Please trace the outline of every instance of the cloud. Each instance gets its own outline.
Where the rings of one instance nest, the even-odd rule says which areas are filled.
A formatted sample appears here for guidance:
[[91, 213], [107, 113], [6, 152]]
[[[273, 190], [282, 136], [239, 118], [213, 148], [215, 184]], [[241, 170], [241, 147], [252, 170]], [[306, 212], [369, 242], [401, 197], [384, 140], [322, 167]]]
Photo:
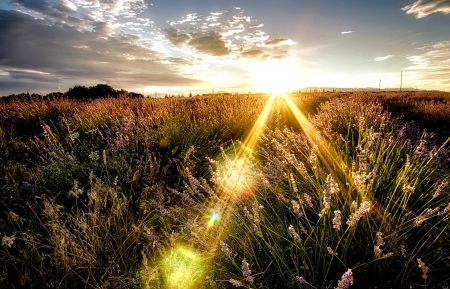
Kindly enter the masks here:
[[450, 85], [450, 61], [449, 57], [450, 53], [450, 41], [440, 41], [442, 42], [433, 43], [423, 47], [423, 53], [407, 57], [408, 60], [413, 64], [405, 69], [413, 79], [422, 85], [426, 87], [441, 89], [443, 85]]
[[260, 58], [267, 54], [262, 50], [258, 49], [254, 49], [252, 50], [248, 50], [241, 53], [241, 56], [248, 58]]
[[176, 46], [180, 46], [183, 44], [185, 44], [191, 39], [189, 35], [182, 30], [170, 27], [165, 29], [164, 28], [165, 36], [170, 42]]
[[296, 43], [291, 40], [292, 39], [282, 38], [277, 38], [275, 39], [266, 41], [264, 44], [268, 46], [273, 46], [271, 47], [286, 45], [291, 45]]
[[194, 48], [199, 52], [215, 56], [222, 56], [230, 54], [230, 49], [226, 47], [226, 44], [219, 32], [213, 31], [214, 32], [209, 32], [205, 34], [201, 33], [193, 34], [193, 38], [187, 43]]
[[431, 14], [439, 12], [446, 14], [450, 14], [450, 0], [418, 0], [411, 5], [403, 7], [401, 10], [405, 11], [408, 14], [415, 14], [416, 19], [423, 18]]
[[[259, 24], [252, 17], [245, 15], [243, 10], [236, 8], [233, 14], [225, 10], [216, 12], [211, 12], [205, 16], [200, 16], [195, 13], [188, 14], [179, 20], [168, 22], [170, 27], [163, 30], [166, 39], [176, 47], [181, 52], [192, 55], [191, 50], [210, 56], [221, 57], [228, 56], [228, 60], [236, 59], [241, 57], [245, 58], [264, 59], [268, 57], [282, 58], [287, 56], [287, 53], [276, 50], [276, 47], [295, 44], [291, 39], [281, 37], [269, 40], [270, 36], [259, 28], [263, 27], [263, 23]], [[195, 20], [195, 23], [189, 22]]]
[[385, 56], [379, 56], [374, 58], [374, 61], [383, 61], [388, 59], [394, 56], [392, 55], [387, 55]]
[[164, 30], [166, 38], [174, 45], [180, 47], [183, 45], [189, 46], [199, 52], [202, 53], [214, 56], [222, 56], [230, 54], [230, 49], [226, 47], [226, 43], [223, 39], [221, 35], [216, 31], [198, 32], [190, 33], [186, 33], [184, 30], [172, 28], [168, 28]]
[[[53, 91], [57, 90], [59, 80], [65, 90], [76, 84], [87, 85], [92, 85], [105, 82], [122, 88], [139, 90], [149, 85], [163, 85], [167, 86], [196, 85], [205, 83], [194, 76], [187, 76], [178, 69], [176, 61], [171, 60], [168, 56], [141, 45], [142, 39], [137, 35], [123, 34], [111, 35], [107, 38], [103, 37], [105, 29], [109, 29], [106, 24], [100, 24], [90, 31], [79, 31], [76, 27], [57, 25], [50, 25], [46, 19], [36, 19], [20, 12], [0, 10], [0, 70], [4, 71], [1, 76], [2, 90], [14, 89], [17, 83], [21, 83], [23, 88], [31, 91], [35, 87], [47, 89], [53, 86]], [[169, 66], [162, 63], [166, 58], [173, 62], [173, 66]], [[186, 61], [183, 66], [189, 65]]]
[[281, 37], [273, 38], [261, 29], [264, 25], [245, 13], [243, 9], [237, 9], [214, 11], [206, 15], [190, 13], [178, 19], [170, 19], [166, 23], [166, 27], [156, 27], [151, 19], [143, 17], [140, 13], [149, 7], [147, 0], [10, 0], [17, 11], [0, 10], [0, 86], [3, 92], [20, 87], [24, 90], [34, 91], [36, 87], [49, 91], [56, 91], [60, 83], [63, 90], [77, 84], [84, 85], [94, 85], [98, 83], [107, 83], [115, 87], [141, 92], [148, 87], [183, 87], [208, 84], [212, 87], [232, 87], [225, 81], [233, 82], [241, 79], [236, 72], [246, 73], [245, 65], [270, 59], [281, 59], [292, 55], [288, 46], [295, 43], [290, 39]]
[[354, 31], [343, 31], [339, 33], [341, 33], [341, 35], [354, 33]]
[[120, 18], [127, 19], [134, 18], [149, 7], [145, 0], [11, 0], [10, 4], [19, 8], [26, 13], [48, 18], [53, 21], [67, 22], [71, 25], [76, 25], [80, 28], [85, 29], [89, 29], [90, 22], [106, 22], [111, 24], [117, 22]]

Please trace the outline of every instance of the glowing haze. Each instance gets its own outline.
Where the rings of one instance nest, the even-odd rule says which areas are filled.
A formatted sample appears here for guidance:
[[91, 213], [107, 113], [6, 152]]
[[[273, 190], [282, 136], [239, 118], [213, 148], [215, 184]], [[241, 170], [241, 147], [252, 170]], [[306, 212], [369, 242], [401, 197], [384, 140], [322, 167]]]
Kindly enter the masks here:
[[148, 94], [161, 93], [201, 93], [213, 91], [248, 92], [264, 91], [279, 92], [311, 86], [326, 87], [379, 87], [399, 87], [401, 70], [403, 73], [403, 86], [424, 89], [450, 90], [450, 0], [351, 1], [263, 0], [156, 1], [138, 0], [13, 0], [0, 3], [0, 95], [26, 91], [44, 93], [66, 90], [75, 85], [89, 86], [104, 82], [116, 88]]

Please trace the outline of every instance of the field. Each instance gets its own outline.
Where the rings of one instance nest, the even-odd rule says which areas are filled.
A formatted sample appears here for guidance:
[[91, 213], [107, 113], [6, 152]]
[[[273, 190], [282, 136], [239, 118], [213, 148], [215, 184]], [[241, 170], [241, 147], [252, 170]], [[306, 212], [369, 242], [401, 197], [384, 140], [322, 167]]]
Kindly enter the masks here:
[[215, 95], [184, 98], [109, 98], [90, 100], [14, 100], [0, 102], [0, 288], [7, 288], [303, 288], [449, 288], [450, 277], [450, 92], [324, 92], [315, 93]]

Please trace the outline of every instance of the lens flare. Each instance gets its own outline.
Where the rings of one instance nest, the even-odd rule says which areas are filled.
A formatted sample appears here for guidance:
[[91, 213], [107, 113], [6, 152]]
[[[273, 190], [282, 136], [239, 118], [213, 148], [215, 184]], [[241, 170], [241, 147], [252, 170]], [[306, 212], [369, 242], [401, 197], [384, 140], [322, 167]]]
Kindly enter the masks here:
[[218, 222], [220, 219], [220, 212], [217, 210], [210, 210], [210, 214], [208, 216], [208, 220], [207, 227], [209, 228], [214, 226], [216, 222]]
[[185, 247], [179, 246], [179, 247], [172, 249], [167, 256], [163, 259], [161, 264], [162, 266], [163, 277], [168, 289], [187, 289], [196, 288], [197, 284], [203, 279], [204, 272], [203, 259], [199, 253]]
[[245, 157], [232, 159], [227, 159], [218, 166], [217, 177], [218, 184], [222, 192], [232, 200], [235, 201], [248, 197], [254, 193], [256, 189], [258, 175], [259, 175], [255, 165], [252, 161]]

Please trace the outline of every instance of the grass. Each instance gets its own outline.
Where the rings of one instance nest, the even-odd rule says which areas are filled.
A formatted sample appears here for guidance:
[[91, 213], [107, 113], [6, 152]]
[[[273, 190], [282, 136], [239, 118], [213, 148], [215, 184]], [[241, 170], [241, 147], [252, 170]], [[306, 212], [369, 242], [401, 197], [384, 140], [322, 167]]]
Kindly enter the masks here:
[[2, 241], [0, 248], [0, 287], [5, 288], [229, 288], [410, 288], [444, 288], [450, 284], [450, 177], [447, 122], [450, 105], [448, 93], [315, 93], [289, 94], [290, 98], [305, 117], [302, 121], [281, 96], [275, 98], [262, 132], [253, 132], [258, 141], [256, 147], [250, 147], [247, 138], [269, 99], [269, 95], [223, 95], [176, 99], [133, 99], [127, 98], [90, 100], [16, 101], [0, 103], [0, 229]]

